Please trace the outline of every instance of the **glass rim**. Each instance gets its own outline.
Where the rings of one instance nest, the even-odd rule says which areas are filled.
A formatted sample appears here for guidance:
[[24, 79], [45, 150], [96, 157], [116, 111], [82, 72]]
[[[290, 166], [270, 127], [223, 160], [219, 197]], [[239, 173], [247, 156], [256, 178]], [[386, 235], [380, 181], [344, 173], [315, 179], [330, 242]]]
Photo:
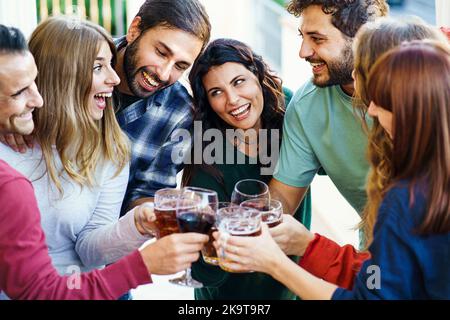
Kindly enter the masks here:
[[217, 192], [213, 190], [204, 188], [196, 187], [187, 186], [183, 188], [182, 187], [181, 191], [189, 191], [201, 193], [215, 195], [217, 195]]
[[[262, 195], [268, 194], [270, 191], [268, 185], [264, 182], [260, 180], [254, 179], [244, 179], [237, 182], [234, 187], [234, 191], [238, 192], [240, 194], [245, 196], [257, 198], [261, 196]], [[237, 189], [240, 184], [247, 182], [256, 182], [264, 186], [265, 191], [264, 192], [257, 195], [247, 194]]]
[[[267, 210], [263, 210], [255, 209], [263, 213], [270, 212], [274, 210], [283, 210], [282, 209], [282, 203], [280, 200], [263, 198], [256, 198], [252, 199], [249, 199], [242, 202], [238, 205], [244, 208], [249, 208], [244, 206], [243, 205], [243, 204], [252, 202], [261, 201], [265, 201], [269, 203], [269, 209]], [[272, 205], [272, 203], [276, 203], [278, 205], [274, 206]], [[281, 211], [281, 215], [283, 212]]]

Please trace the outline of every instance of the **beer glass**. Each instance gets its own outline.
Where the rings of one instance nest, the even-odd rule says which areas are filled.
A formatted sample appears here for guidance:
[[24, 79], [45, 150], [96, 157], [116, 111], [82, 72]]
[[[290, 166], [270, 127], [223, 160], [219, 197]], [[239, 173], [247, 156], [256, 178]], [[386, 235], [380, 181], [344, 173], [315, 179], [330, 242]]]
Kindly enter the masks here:
[[269, 229], [278, 225], [282, 222], [283, 213], [282, 204], [279, 200], [270, 200], [263, 198], [254, 199], [245, 201], [240, 204], [241, 207], [251, 208], [259, 210], [261, 213], [261, 217], [262, 221], [268, 225]]
[[265, 198], [270, 200], [270, 195], [269, 188], [266, 183], [259, 180], [253, 179], [246, 179], [238, 182], [235, 186], [231, 196], [231, 202], [239, 206], [244, 201], [253, 199], [258, 198]]
[[[202, 252], [202, 257], [205, 262], [212, 265], [217, 266], [219, 265], [219, 259], [215, 248], [213, 244], [214, 240], [213, 236], [211, 235], [216, 231], [218, 231], [218, 227], [220, 223], [220, 219], [216, 213], [216, 221], [214, 225], [210, 230], [209, 234], [209, 240], [207, 244], [203, 247]], [[223, 208], [227, 208], [235, 205], [230, 202], [219, 202], [218, 205], [218, 210], [222, 209]]]
[[[220, 232], [225, 235], [240, 236], [257, 236], [261, 235], [261, 212], [255, 209], [234, 206], [218, 210], [217, 216], [220, 221], [219, 228]], [[224, 266], [223, 263], [228, 261], [223, 251], [219, 258], [219, 266], [224, 270], [228, 272], [238, 272]], [[224, 246], [226, 246], [225, 242]]]
[[179, 232], [179, 229], [176, 216], [176, 211], [177, 203], [178, 199], [182, 193], [182, 190], [178, 189], [165, 188], [165, 189], [158, 190], [155, 194], [154, 203], [155, 225], [157, 229], [156, 232], [156, 238], [159, 239], [168, 235]]
[[[176, 211], [176, 216], [179, 228], [182, 233], [197, 232], [195, 233], [209, 234], [211, 229], [215, 223], [215, 215], [217, 210], [218, 200], [217, 192], [211, 190], [189, 187], [182, 189], [182, 194], [178, 199]], [[191, 268], [188, 268], [184, 274], [181, 277], [169, 280], [171, 283], [184, 286], [199, 288], [203, 287], [202, 283], [192, 278], [191, 273]]]

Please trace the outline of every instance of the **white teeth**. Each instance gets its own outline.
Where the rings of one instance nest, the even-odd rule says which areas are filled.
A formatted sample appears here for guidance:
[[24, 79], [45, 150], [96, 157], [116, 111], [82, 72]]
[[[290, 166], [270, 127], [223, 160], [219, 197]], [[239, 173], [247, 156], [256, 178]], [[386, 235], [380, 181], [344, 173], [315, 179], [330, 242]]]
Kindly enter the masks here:
[[149, 74], [144, 71], [143, 70], [143, 74], [149, 85], [151, 85], [152, 87], [156, 87], [160, 84], [152, 78]]
[[320, 66], [325, 64], [323, 62], [319, 63], [311, 63], [313, 62], [309, 63], [314, 67]]
[[110, 98], [112, 97], [112, 93], [99, 93], [101, 94], [96, 94], [95, 97], [104, 98]]
[[250, 108], [250, 104], [246, 104], [246, 105], [241, 107], [238, 109], [231, 112], [229, 113], [234, 116], [238, 116], [244, 113], [245, 112]]

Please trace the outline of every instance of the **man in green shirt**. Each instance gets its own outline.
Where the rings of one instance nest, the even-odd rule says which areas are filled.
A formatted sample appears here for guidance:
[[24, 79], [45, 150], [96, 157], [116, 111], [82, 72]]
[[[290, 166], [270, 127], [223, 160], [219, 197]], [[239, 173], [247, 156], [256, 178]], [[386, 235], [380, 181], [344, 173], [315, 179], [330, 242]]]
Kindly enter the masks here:
[[339, 1], [311, 0], [292, 0], [288, 7], [289, 12], [301, 18], [299, 32], [303, 40], [299, 55], [311, 64], [314, 78], [298, 90], [288, 107], [285, 118], [283, 138], [279, 161], [270, 185], [272, 195], [281, 199], [287, 212], [294, 212], [300, 203], [315, 175], [322, 167], [345, 198], [360, 214], [366, 201], [365, 184], [369, 166], [365, 156], [367, 138], [357, 117], [352, 109], [352, 97], [354, 90], [352, 75], [353, 65], [352, 45], [355, 34], [363, 24], [387, 13], [388, 7], [384, 0]]

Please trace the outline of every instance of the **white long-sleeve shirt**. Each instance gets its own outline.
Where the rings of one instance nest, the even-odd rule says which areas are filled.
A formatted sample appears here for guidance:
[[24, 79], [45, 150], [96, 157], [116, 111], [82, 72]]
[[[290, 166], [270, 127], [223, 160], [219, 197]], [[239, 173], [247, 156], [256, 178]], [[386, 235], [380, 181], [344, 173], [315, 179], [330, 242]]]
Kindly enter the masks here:
[[[119, 259], [142, 245], [150, 238], [140, 235], [135, 226], [133, 212], [130, 212], [119, 220], [119, 215], [129, 176], [129, 169], [128, 165], [114, 178], [117, 168], [111, 162], [107, 162], [95, 171], [96, 185], [92, 187], [81, 187], [65, 175], [61, 182], [64, 193], [62, 197], [46, 172], [46, 168], [40, 147], [36, 146], [25, 154], [16, 153], [8, 147], [0, 144], [0, 158], [32, 181], [41, 214], [41, 219], [52, 262], [60, 274], [72, 273], [78, 268], [83, 272], [102, 267]], [[60, 169], [59, 155], [53, 150], [58, 163], [58, 169]]]

